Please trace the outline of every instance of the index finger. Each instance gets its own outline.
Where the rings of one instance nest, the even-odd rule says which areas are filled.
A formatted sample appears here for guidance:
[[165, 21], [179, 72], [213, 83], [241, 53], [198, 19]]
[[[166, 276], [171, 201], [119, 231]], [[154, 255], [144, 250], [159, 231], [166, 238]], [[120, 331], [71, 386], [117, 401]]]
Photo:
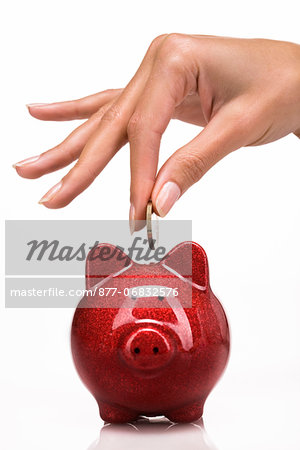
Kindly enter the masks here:
[[146, 206], [150, 198], [155, 181], [157, 170], [160, 144], [162, 135], [167, 127], [174, 113], [175, 108], [183, 99], [187, 93], [185, 80], [180, 71], [177, 73], [165, 71], [160, 71], [157, 66], [150, 76], [145, 87], [144, 91], [128, 124], [128, 138], [130, 146], [131, 186], [130, 199], [131, 203], [130, 210], [130, 228], [132, 232], [141, 228], [144, 224], [135, 222], [145, 220]]

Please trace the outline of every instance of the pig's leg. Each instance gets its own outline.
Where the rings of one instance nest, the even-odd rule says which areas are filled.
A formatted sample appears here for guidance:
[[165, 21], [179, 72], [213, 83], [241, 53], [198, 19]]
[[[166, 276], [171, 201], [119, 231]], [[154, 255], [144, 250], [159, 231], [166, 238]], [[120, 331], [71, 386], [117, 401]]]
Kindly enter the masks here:
[[201, 402], [196, 402], [194, 403], [178, 409], [166, 412], [165, 415], [170, 421], [177, 423], [182, 423], [187, 422], [187, 423], [196, 421], [201, 418], [203, 414], [203, 410], [204, 402], [199, 401]]
[[99, 409], [100, 415], [103, 421], [111, 423], [125, 423], [133, 421], [137, 419], [138, 415], [139, 414], [135, 411], [130, 410], [122, 407], [118, 407], [114, 406], [101, 402], [99, 402]]

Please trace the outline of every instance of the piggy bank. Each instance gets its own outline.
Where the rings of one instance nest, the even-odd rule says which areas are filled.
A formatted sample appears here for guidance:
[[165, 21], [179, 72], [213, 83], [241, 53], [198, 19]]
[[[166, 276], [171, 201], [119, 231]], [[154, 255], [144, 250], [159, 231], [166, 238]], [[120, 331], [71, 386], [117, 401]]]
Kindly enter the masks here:
[[201, 418], [205, 401], [226, 367], [229, 354], [229, 329], [225, 312], [210, 287], [207, 256], [201, 246], [193, 242], [184, 242], [174, 248], [158, 262], [142, 264], [133, 261], [118, 248], [110, 244], [100, 244], [92, 250], [93, 255], [88, 255], [86, 263], [86, 292], [75, 311], [71, 333], [71, 343], [73, 359], [80, 377], [97, 401], [101, 418], [106, 422], [114, 423], [131, 422], [142, 416], [164, 416], [173, 422], [192, 422]]

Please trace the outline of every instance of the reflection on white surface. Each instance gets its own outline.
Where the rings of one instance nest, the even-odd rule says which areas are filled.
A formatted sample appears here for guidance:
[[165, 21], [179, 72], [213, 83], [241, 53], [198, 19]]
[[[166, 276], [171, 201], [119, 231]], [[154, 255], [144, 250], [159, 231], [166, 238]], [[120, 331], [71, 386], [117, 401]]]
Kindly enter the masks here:
[[157, 449], [168, 450], [218, 450], [210, 441], [204, 428], [202, 420], [191, 424], [174, 424], [165, 419], [146, 419], [146, 418], [130, 424], [122, 424], [118, 425], [112, 424], [106, 424], [101, 428], [99, 439], [88, 448], [88, 450], [153, 450]]

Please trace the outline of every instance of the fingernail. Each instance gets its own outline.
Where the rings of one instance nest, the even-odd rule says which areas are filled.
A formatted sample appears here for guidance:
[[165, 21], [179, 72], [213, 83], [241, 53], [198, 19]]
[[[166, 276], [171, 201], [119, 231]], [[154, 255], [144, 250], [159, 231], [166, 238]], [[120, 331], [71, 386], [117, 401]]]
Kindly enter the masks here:
[[161, 217], [164, 217], [170, 210], [179, 197], [181, 193], [179, 186], [174, 182], [170, 181], [165, 183], [159, 192], [159, 193], [156, 200], [156, 207], [157, 211]]
[[19, 167], [27, 164], [32, 163], [36, 161], [40, 158], [40, 155], [32, 157], [31, 157], [16, 163], [11, 166], [14, 168]]
[[40, 199], [38, 203], [41, 204], [47, 202], [53, 198], [55, 194], [59, 191], [62, 185], [62, 181], [61, 181], [55, 185]]
[[29, 104], [26, 104], [27, 109], [28, 108], [33, 107], [40, 107], [49, 105], [49, 103], [33, 103]]
[[133, 205], [133, 204], [130, 205], [129, 216], [129, 221], [130, 233], [133, 234], [135, 230], [135, 209]]

